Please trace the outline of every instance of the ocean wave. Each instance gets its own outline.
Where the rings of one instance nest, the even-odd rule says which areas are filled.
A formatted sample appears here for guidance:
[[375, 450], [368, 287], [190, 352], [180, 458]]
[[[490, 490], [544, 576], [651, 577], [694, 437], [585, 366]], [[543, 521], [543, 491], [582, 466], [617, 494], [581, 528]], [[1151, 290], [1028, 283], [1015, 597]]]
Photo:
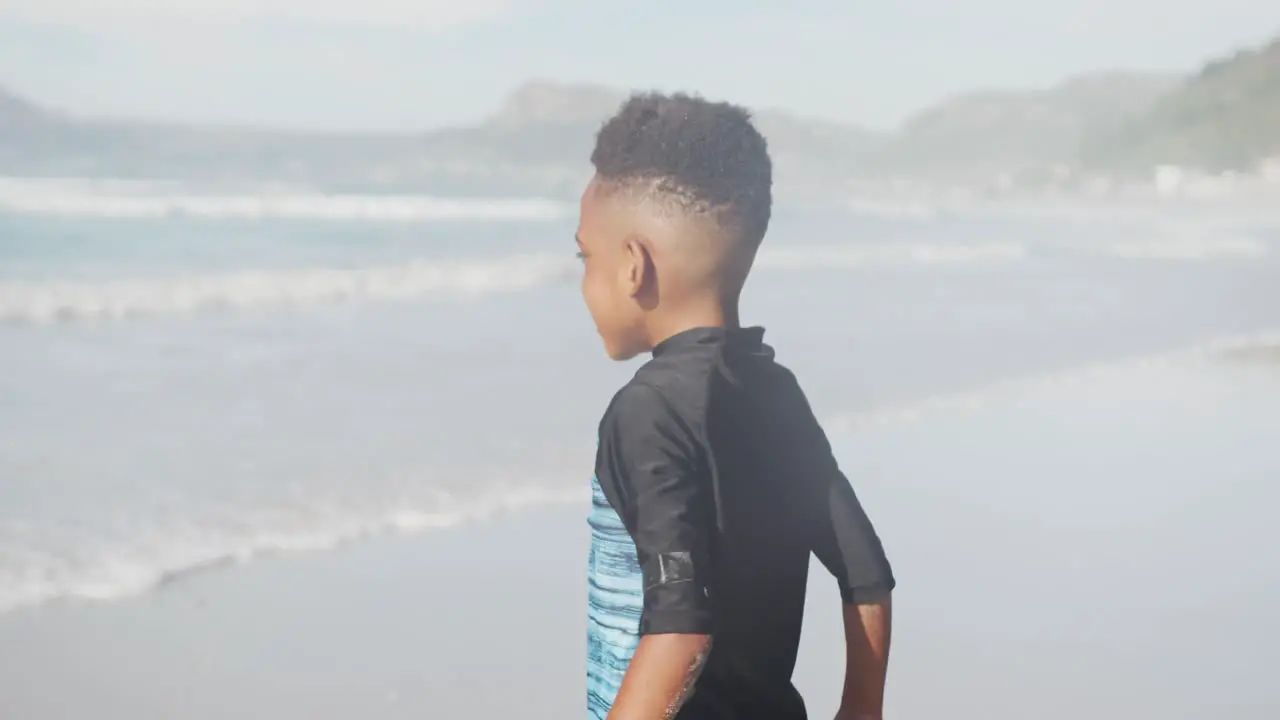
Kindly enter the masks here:
[[355, 269], [260, 270], [169, 278], [76, 283], [17, 281], [0, 283], [0, 322], [35, 324], [120, 319], [143, 316], [181, 314], [213, 309], [251, 310], [309, 306], [358, 301], [406, 301], [433, 295], [476, 295], [523, 291], [566, 279], [576, 271], [572, 259], [539, 255], [518, 255], [485, 260], [415, 261], [400, 265]]
[[151, 532], [140, 532], [132, 541], [110, 540], [76, 551], [56, 551], [0, 545], [0, 613], [57, 601], [111, 601], [137, 596], [201, 573], [270, 556], [328, 550], [356, 541], [383, 536], [409, 535], [481, 521], [523, 510], [589, 501], [587, 489], [573, 490], [503, 486], [469, 499], [439, 493], [433, 500], [353, 514], [349, 505], [296, 509], [263, 519], [254, 527], [209, 525], [205, 527], [176, 526], [151, 528]]
[[1106, 374], [1127, 369], [1155, 368], [1198, 359], [1226, 360], [1274, 355], [1280, 344], [1280, 330], [1222, 337], [1166, 352], [1134, 356], [1076, 366], [1060, 371], [1004, 379], [958, 392], [937, 394], [917, 400], [892, 404], [851, 413], [837, 414], [824, 419], [824, 427], [832, 433], [849, 433], [869, 428], [903, 425], [950, 413], [977, 411], [1042, 388], [1078, 386]]
[[873, 266], [913, 264], [964, 264], [1011, 261], [1026, 258], [1029, 249], [1023, 244], [1015, 242], [959, 243], [890, 242], [859, 244], [853, 243], [822, 246], [799, 246], [761, 249], [756, 266], [768, 268], [805, 269], [850, 269]]
[[932, 204], [922, 201], [900, 200], [877, 200], [869, 198], [856, 198], [847, 202], [846, 207], [853, 214], [868, 217], [902, 220], [935, 220], [939, 214], [939, 208]]
[[[243, 271], [158, 278], [76, 282], [53, 281], [0, 281], [0, 322], [37, 325], [123, 319], [214, 310], [265, 310], [308, 307], [346, 302], [407, 301], [440, 295], [468, 296], [529, 291], [576, 277], [579, 266], [569, 257], [545, 254], [523, 254], [477, 259], [414, 260], [400, 265], [345, 269], [326, 268]], [[758, 263], [763, 269], [847, 269], [886, 265], [989, 262], [1019, 258], [1026, 251], [1018, 245], [970, 245], [887, 244], [869, 245], [792, 247], [761, 253]]]
[[171, 183], [117, 180], [0, 178], [0, 213], [107, 219], [157, 219], [187, 217], [209, 220], [260, 220], [265, 219], [397, 223], [462, 220], [541, 222], [562, 220], [571, 216], [575, 209], [568, 203], [545, 199], [508, 198], [504, 199], [454, 198], [404, 194], [333, 194], [274, 188], [227, 194], [193, 192]]
[[1104, 244], [1088, 244], [1081, 247], [1088, 253], [1110, 257], [1135, 260], [1167, 260], [1196, 261], [1235, 257], [1257, 258], [1268, 256], [1271, 251], [1270, 245], [1254, 237], [1245, 235], [1228, 235], [1196, 237], [1174, 235], [1146, 240], [1122, 240]]
[[[250, 269], [227, 272], [95, 281], [27, 280], [0, 281], [0, 323], [41, 324], [112, 320], [223, 309], [248, 311], [308, 307], [346, 302], [405, 301], [440, 295], [469, 296], [529, 291], [569, 280], [579, 272], [577, 263], [564, 255], [530, 253], [483, 258], [417, 259], [395, 265], [349, 268]], [[1183, 239], [1047, 245], [1042, 248], [1015, 241], [946, 243], [913, 241], [764, 247], [755, 262], [762, 271], [826, 270], [842, 271], [909, 266], [980, 265], [1021, 261], [1042, 252], [1111, 257], [1142, 261], [1208, 261], [1231, 257], [1257, 258], [1270, 254], [1270, 245], [1252, 237], [1240, 236], [1211, 240]]]

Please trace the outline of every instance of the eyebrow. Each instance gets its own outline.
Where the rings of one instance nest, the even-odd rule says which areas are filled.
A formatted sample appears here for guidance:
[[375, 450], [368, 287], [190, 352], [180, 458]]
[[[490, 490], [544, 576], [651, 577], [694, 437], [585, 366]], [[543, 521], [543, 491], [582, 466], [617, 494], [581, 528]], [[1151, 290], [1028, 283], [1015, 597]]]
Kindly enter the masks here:
[[576, 244], [580, 246], [582, 245], [582, 242], [579, 235], [575, 233], [574, 238]]

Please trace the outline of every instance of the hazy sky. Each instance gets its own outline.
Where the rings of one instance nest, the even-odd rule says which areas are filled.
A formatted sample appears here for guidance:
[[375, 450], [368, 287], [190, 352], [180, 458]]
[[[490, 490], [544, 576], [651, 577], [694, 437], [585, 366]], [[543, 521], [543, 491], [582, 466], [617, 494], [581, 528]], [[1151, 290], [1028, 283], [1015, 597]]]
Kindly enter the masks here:
[[414, 129], [471, 121], [490, 111], [509, 90], [532, 77], [697, 91], [759, 106], [780, 106], [810, 115], [887, 126], [944, 95], [976, 87], [1041, 87], [1078, 72], [1107, 68], [1190, 69], [1208, 58], [1280, 34], [1280, 3], [1272, 0], [886, 0], [865, 3], [848, 0], [710, 0], [699, 2], [532, 0], [0, 0], [0, 85], [53, 105], [83, 112], [189, 121], [337, 129]]

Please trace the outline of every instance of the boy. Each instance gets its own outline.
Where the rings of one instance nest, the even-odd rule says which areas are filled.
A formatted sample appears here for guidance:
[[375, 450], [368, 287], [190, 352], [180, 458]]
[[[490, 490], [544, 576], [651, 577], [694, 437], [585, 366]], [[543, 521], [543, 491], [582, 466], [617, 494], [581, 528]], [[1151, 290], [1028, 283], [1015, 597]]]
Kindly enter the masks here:
[[649, 351], [653, 356], [615, 396], [599, 425], [589, 569], [588, 706], [592, 720], [728, 719], [803, 720], [806, 709], [791, 680], [799, 639], [811, 551], [837, 578], [844, 605], [847, 652], [846, 680], [839, 719], [880, 719], [888, 649], [893, 575], [877, 538], [793, 375], [775, 361], [761, 329], [740, 327], [738, 297], [770, 220], [772, 169], [765, 142], [741, 108], [682, 95], [635, 95], [599, 130], [592, 158], [596, 173], [582, 196], [577, 242], [585, 268], [581, 291], [609, 357], [621, 361]]

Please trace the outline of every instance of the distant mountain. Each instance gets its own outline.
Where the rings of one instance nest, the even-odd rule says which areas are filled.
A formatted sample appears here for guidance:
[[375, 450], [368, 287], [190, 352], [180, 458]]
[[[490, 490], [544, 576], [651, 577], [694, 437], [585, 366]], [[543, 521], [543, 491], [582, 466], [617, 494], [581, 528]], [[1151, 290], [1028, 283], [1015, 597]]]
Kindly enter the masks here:
[[[50, 113], [10, 95], [0, 96], [0, 172], [43, 175], [161, 177], [214, 182], [248, 179], [313, 184], [331, 188], [467, 193], [531, 193], [564, 196], [574, 194], [589, 175], [589, 155], [597, 128], [626, 99], [623, 92], [608, 88], [533, 82], [512, 92], [493, 115], [477, 125], [401, 135], [324, 135], [241, 129], [193, 128], [158, 124], [66, 118]], [[757, 119], [769, 139], [783, 192], [819, 193], [846, 177], [876, 140], [875, 136], [851, 127], [812, 121], [768, 110]]]
[[536, 79], [516, 89], [505, 98], [497, 110], [484, 124], [491, 126], [511, 128], [534, 125], [597, 125], [617, 110], [626, 97], [625, 93], [614, 88], [592, 85], [567, 85]]
[[1079, 77], [1042, 91], [998, 91], [976, 92], [949, 99], [910, 118], [883, 150], [875, 165], [885, 173], [912, 176], [973, 177], [986, 179], [999, 172], [1014, 172], [1074, 161], [1081, 140], [1097, 128], [1112, 126], [1145, 111], [1181, 79], [1169, 74], [1112, 72]]
[[[479, 126], [429, 133], [424, 140], [433, 158], [448, 157], [455, 162], [477, 160], [515, 172], [515, 166], [540, 168], [543, 176], [581, 181], [598, 128], [625, 101], [626, 92], [598, 86], [565, 85], [539, 81], [523, 86], [508, 96], [496, 113]], [[852, 126], [810, 120], [772, 109], [754, 113], [757, 125], [768, 140], [780, 183], [794, 191], [819, 192], [825, 184], [841, 182], [863, 164], [863, 158], [882, 142], [879, 136]]]
[[[914, 116], [894, 133], [875, 133], [849, 125], [818, 121], [772, 110], [758, 110], [755, 119], [770, 143], [780, 199], [846, 200], [854, 183], [895, 181], [988, 183], [998, 176], [1029, 177], [1059, 164], [1104, 169], [1127, 168], [1148, 174], [1154, 164], [1171, 162], [1210, 167], [1246, 167], [1280, 148], [1280, 41], [1211, 65], [1193, 78], [1141, 73], [1103, 73], [1076, 78], [1042, 91], [980, 91], [947, 100]], [[206, 128], [74, 117], [45, 109], [0, 90], [0, 174], [166, 178], [206, 183], [275, 182], [337, 190], [492, 195], [527, 194], [572, 198], [590, 174], [589, 155], [598, 125], [621, 104], [626, 94], [613, 88], [537, 81], [515, 90], [482, 122], [468, 126], [396, 135], [299, 133], [230, 128]]]
[[6, 137], [13, 133], [22, 132], [48, 120], [45, 114], [37, 107], [0, 88], [0, 132], [4, 133], [1, 137]]
[[0, 169], [19, 168], [26, 157], [31, 155], [40, 156], [56, 152], [62, 140], [61, 132], [64, 124], [62, 119], [0, 88]]
[[9, 95], [0, 95], [0, 174], [173, 179], [206, 182], [270, 181], [328, 186], [388, 186], [424, 175], [416, 164], [421, 154], [422, 137], [413, 135], [315, 134], [235, 128], [193, 127], [135, 121], [76, 118], [47, 111]]
[[1186, 79], [1143, 113], [1113, 127], [1100, 129], [1085, 140], [1080, 155], [1085, 165], [1113, 171], [1146, 172], [1157, 164], [1178, 164], [1210, 171], [1251, 170], [1263, 159], [1280, 154], [1280, 37], [1261, 48], [1241, 51], [1231, 57], [1209, 63], [1196, 75]]

